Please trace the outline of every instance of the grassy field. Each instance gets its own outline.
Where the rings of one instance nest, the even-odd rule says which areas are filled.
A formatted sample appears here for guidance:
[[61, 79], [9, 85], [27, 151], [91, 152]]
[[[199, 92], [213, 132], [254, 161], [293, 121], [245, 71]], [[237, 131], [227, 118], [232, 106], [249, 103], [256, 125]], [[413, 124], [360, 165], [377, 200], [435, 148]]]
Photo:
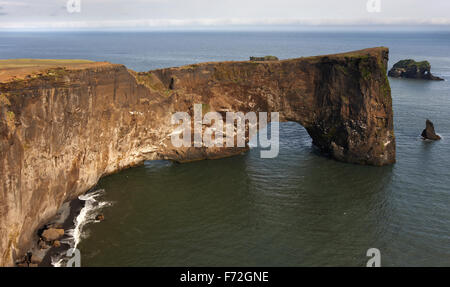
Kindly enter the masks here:
[[7, 59], [3, 60], [0, 60], [0, 82], [9, 81], [13, 79], [20, 79], [33, 74], [37, 73], [41, 73], [53, 68], [62, 67], [66, 69], [79, 69], [97, 67], [105, 66], [110, 64], [106, 62], [96, 62], [88, 60], [70, 59]]
[[6, 60], [0, 60], [0, 69], [22, 68], [33, 67], [40, 66], [38, 67], [54, 66], [69, 65], [84, 64], [93, 63], [93, 61], [86, 60], [70, 59], [54, 60], [56, 59], [10, 59]]

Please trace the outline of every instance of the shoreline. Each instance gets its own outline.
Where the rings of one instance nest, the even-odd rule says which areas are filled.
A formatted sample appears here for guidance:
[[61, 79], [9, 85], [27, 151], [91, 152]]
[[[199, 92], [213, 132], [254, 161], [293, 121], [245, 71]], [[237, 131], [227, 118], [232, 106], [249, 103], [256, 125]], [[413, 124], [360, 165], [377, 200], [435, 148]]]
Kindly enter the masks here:
[[[76, 198], [63, 204], [54, 217], [49, 222], [38, 229], [34, 236], [35, 238], [33, 246], [30, 250], [34, 257], [41, 259], [37, 265], [39, 267], [62, 267], [67, 260], [66, 253], [70, 248], [76, 248], [81, 241], [82, 237], [83, 229], [88, 223], [98, 223], [102, 221], [95, 218], [100, 215], [103, 208], [111, 205], [111, 203], [106, 201], [99, 201], [95, 199], [105, 194], [105, 190], [93, 188]], [[55, 227], [64, 229], [64, 235], [59, 240], [61, 246], [50, 246], [46, 249], [41, 249], [39, 245], [39, 239], [43, 231], [50, 227]]]
[[[73, 236], [68, 233], [69, 231], [74, 229], [76, 226], [75, 220], [85, 206], [85, 202], [81, 200], [78, 197], [66, 203], [68, 207], [61, 207], [67, 209], [68, 215], [65, 219], [61, 227], [65, 230], [65, 235], [61, 239], [61, 247], [55, 247], [51, 246], [49, 249], [45, 250], [45, 255], [42, 260], [38, 267], [55, 267], [52, 263], [52, 257], [61, 256], [59, 255], [63, 254], [71, 247], [70, 242], [74, 240]], [[86, 192], [89, 193], [90, 191]]]

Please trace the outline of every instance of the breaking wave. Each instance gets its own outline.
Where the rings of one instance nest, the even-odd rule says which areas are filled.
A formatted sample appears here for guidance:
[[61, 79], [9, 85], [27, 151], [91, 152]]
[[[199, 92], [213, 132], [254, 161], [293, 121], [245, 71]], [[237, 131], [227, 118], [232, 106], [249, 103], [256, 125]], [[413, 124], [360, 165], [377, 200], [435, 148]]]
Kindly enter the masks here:
[[[98, 198], [104, 195], [105, 191], [104, 189], [100, 189], [92, 192], [87, 193], [78, 197], [80, 201], [84, 202], [84, 205], [77, 216], [74, 219], [74, 228], [66, 231], [67, 237], [60, 242], [66, 244], [72, 248], [77, 248], [82, 239], [87, 238], [89, 235], [84, 229], [85, 226], [91, 223], [97, 223], [96, 217], [101, 209], [112, 205], [112, 202], [102, 201], [98, 200]], [[52, 257], [51, 259], [53, 267], [61, 267], [66, 260], [65, 256], [66, 250], [64, 252]]]

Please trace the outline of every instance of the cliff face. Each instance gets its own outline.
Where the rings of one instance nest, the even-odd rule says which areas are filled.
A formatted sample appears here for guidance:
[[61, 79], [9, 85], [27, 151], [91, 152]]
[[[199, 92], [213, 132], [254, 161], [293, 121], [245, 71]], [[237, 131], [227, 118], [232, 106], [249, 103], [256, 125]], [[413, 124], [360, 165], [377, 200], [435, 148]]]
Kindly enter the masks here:
[[170, 125], [173, 112], [184, 111], [192, 113], [193, 104], [202, 103], [207, 111], [280, 112], [280, 121], [296, 121], [306, 128], [317, 147], [337, 160], [359, 164], [382, 165], [395, 163], [395, 143], [392, 106], [389, 84], [386, 75], [388, 52], [387, 48], [375, 48], [350, 53], [280, 61], [207, 63], [140, 73], [131, 72], [121, 65], [92, 63], [77, 67], [60, 65], [40, 71], [34, 70], [24, 77], [3, 79], [0, 88], [0, 265], [9, 265], [28, 248], [34, 231], [54, 215], [62, 203], [87, 191], [103, 176], [131, 166], [141, 164], [144, 160], [165, 159], [184, 161], [223, 157], [239, 153], [243, 149], [213, 148], [176, 148], [171, 145], [169, 136], [177, 126]]

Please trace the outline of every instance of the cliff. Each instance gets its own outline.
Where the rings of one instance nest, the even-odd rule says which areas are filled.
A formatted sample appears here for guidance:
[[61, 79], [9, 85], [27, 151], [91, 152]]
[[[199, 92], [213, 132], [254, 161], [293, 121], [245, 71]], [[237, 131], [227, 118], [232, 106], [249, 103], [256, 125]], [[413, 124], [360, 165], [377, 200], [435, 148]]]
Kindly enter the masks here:
[[141, 164], [144, 160], [166, 159], [184, 161], [216, 158], [240, 153], [243, 149], [211, 148], [176, 148], [171, 145], [170, 136], [176, 126], [170, 125], [173, 112], [186, 111], [192, 113], [193, 103], [202, 103], [207, 111], [253, 111], [280, 112], [280, 121], [295, 121], [304, 126], [319, 149], [333, 158], [346, 162], [380, 166], [395, 163], [395, 140], [393, 128], [393, 114], [389, 83], [386, 76], [388, 56], [388, 48], [374, 48], [349, 53], [279, 61], [206, 63], [139, 73], [128, 70], [125, 66], [107, 63], [64, 62], [4, 68], [0, 74], [0, 265], [9, 266], [29, 248], [36, 229], [49, 220], [63, 203], [85, 192], [94, 186], [101, 177], [125, 168]]

